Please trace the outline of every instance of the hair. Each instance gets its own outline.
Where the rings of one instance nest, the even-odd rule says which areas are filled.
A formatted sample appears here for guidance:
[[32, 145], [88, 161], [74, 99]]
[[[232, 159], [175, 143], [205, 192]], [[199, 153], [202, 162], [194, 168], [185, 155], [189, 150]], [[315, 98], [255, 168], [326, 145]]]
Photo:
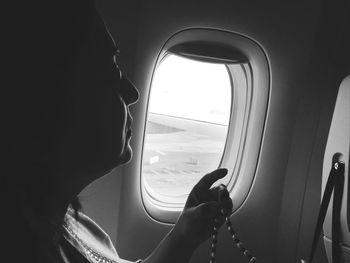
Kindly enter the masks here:
[[[25, 7], [26, 11], [16, 23], [16, 35], [14, 39], [13, 58], [15, 65], [12, 71], [17, 77], [8, 97], [10, 116], [13, 120], [11, 128], [12, 136], [17, 136], [16, 145], [13, 149], [20, 149], [19, 152], [14, 153], [17, 160], [20, 155], [23, 160], [28, 158], [29, 153], [24, 151], [23, 144], [32, 151], [34, 146], [45, 147], [45, 157], [52, 142], [52, 137], [61, 125], [63, 99], [66, 91], [65, 84], [71, 77], [71, 72], [74, 67], [75, 61], [78, 51], [88, 34], [93, 20], [95, 9], [92, 1], [82, 0], [48, 0], [46, 1], [30, 1], [30, 7]], [[51, 140], [47, 142], [42, 140]]]
[[[29, 202], [37, 209], [42, 209], [42, 216], [47, 217], [44, 196], [30, 191], [31, 186], [36, 185], [35, 190], [40, 189], [40, 180], [45, 177], [50, 169], [57, 166], [57, 149], [61, 142], [60, 132], [64, 118], [64, 96], [67, 91], [65, 84], [72, 76], [78, 52], [88, 35], [96, 15], [96, 11], [93, 0], [47, 0], [31, 1], [23, 0], [16, 3], [16, 7], [7, 10], [12, 16], [5, 36], [8, 55], [7, 77], [11, 80], [10, 85], [2, 88], [5, 110], [3, 145], [3, 150], [6, 154], [5, 167], [3, 171], [5, 194], [10, 200], [5, 202], [6, 224], [11, 231], [6, 232], [4, 238], [7, 242], [8, 250], [12, 262], [63, 262], [58, 248], [62, 240], [62, 227], [59, 221], [52, 220], [48, 223], [49, 227], [42, 231], [50, 237], [45, 244], [40, 241], [36, 230], [31, 227], [31, 215], [23, 206]], [[73, 208], [78, 210], [80, 206], [78, 198], [73, 203]]]

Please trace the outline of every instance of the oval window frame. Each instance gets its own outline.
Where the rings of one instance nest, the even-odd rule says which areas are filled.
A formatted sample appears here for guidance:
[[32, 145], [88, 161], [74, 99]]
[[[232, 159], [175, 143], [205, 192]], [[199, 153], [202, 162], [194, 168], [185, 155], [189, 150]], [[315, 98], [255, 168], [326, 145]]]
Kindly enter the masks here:
[[[233, 212], [240, 208], [249, 194], [256, 173], [267, 113], [270, 90], [270, 74], [268, 60], [261, 46], [251, 39], [235, 33], [215, 29], [193, 28], [178, 32], [168, 39], [159, 53], [152, 75], [152, 80], [157, 68], [166, 55], [170, 53], [187, 57], [194, 58], [191, 52], [191, 47], [200, 50], [204, 45], [210, 56], [205, 55], [205, 50], [195, 53], [196, 60], [224, 64], [230, 62], [226, 66], [231, 78], [232, 93], [231, 113], [225, 149], [219, 167], [228, 167], [229, 173], [226, 177], [230, 179], [226, 182], [231, 198], [236, 201], [233, 204]], [[143, 178], [142, 173], [143, 156], [146, 126], [145, 126], [142, 148], [140, 184], [142, 202], [146, 212], [155, 220], [166, 223], [175, 223], [183, 209], [184, 201], [176, 198], [168, 199], [152, 190], [152, 189]], [[245, 83], [237, 83], [239, 78], [233, 78], [234, 74], [245, 74]], [[148, 114], [148, 102], [145, 120], [147, 124]], [[225, 53], [229, 54], [226, 60]], [[235, 162], [229, 161], [234, 158]], [[237, 68], [237, 64], [242, 65]]]

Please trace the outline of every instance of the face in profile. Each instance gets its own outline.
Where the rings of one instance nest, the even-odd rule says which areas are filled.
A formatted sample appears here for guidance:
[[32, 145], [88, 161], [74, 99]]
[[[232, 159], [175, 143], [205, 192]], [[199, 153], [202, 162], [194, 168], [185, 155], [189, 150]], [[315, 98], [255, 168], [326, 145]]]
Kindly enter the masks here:
[[73, 78], [69, 83], [67, 98], [68, 112], [67, 138], [63, 152], [68, 166], [75, 166], [78, 171], [80, 167], [87, 169], [79, 172], [91, 172], [95, 173], [106, 172], [120, 164], [128, 162], [133, 154], [130, 145], [130, 141], [132, 133], [132, 119], [129, 107], [138, 100], [139, 93], [132, 84], [121, 72], [117, 65], [118, 49], [100, 18], [96, 16], [94, 25], [84, 45], [80, 50], [72, 71]]

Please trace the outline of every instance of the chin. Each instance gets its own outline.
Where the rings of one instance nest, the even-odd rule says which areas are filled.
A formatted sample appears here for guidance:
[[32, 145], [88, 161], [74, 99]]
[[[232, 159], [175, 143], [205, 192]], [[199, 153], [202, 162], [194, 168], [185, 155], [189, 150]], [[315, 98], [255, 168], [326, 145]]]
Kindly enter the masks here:
[[124, 145], [123, 149], [117, 154], [119, 155], [114, 155], [113, 159], [111, 163], [112, 169], [113, 169], [124, 164], [127, 164], [131, 160], [133, 155], [133, 151], [130, 145], [130, 140], [128, 140]]
[[127, 144], [123, 152], [122, 152], [120, 160], [121, 160], [120, 164], [125, 164], [129, 162], [132, 158], [133, 154], [133, 151], [130, 145], [129, 144], [128, 142]]

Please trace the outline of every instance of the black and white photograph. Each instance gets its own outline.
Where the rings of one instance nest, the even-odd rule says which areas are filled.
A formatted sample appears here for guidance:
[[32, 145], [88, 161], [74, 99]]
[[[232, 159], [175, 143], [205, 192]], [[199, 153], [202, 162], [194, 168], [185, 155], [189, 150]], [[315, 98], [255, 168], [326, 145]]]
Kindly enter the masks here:
[[350, 263], [350, 0], [162, 0], [12, 0], [2, 3], [2, 102], [4, 110], [1, 127], [3, 142], [2, 197], [1, 262], [28, 263]]

